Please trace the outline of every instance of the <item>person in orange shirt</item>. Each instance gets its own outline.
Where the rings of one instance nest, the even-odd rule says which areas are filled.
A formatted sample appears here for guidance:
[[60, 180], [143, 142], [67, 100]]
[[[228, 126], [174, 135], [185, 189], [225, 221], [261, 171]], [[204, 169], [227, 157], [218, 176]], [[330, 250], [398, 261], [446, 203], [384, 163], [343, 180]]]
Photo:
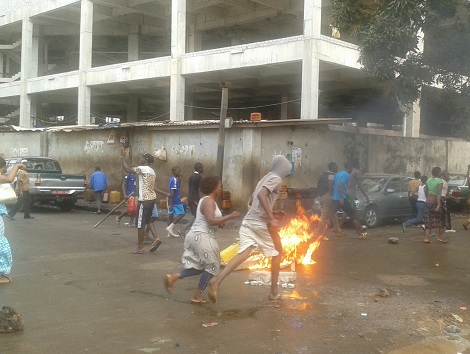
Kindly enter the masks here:
[[413, 217], [416, 218], [418, 214], [418, 209], [416, 203], [417, 203], [418, 193], [418, 189], [422, 184], [420, 179], [422, 174], [418, 171], [414, 171], [414, 179], [410, 180], [409, 184], [408, 185], [408, 195], [409, 199], [412, 209]]

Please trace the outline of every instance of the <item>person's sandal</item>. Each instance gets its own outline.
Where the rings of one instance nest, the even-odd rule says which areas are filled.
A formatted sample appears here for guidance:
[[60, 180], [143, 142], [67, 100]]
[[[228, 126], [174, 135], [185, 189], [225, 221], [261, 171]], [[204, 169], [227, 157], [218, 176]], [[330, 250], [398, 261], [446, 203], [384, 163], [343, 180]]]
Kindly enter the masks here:
[[153, 245], [150, 249], [150, 252], [155, 252], [159, 247], [162, 243], [162, 241], [160, 240], [156, 240]]

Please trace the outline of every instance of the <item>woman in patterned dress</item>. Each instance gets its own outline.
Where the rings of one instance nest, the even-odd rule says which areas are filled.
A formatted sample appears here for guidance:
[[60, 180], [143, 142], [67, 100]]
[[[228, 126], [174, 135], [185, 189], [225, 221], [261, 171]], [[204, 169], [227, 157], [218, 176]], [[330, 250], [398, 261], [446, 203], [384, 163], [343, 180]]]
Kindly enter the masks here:
[[[11, 272], [12, 260], [11, 249], [7, 239], [4, 233], [4, 226], [3, 217], [7, 212], [6, 206], [0, 202], [0, 284], [8, 283], [11, 282], [11, 278], [7, 276]], [[18, 164], [14, 166], [8, 175], [3, 175], [6, 171], [6, 161], [0, 157], [0, 184], [7, 183], [12, 183], [19, 169], [25, 169], [25, 166], [21, 164]]]
[[221, 190], [221, 183], [219, 178], [215, 176], [208, 176], [203, 178], [200, 184], [200, 190], [204, 196], [200, 201], [198, 205], [194, 222], [184, 241], [184, 251], [182, 259], [184, 269], [177, 273], [166, 275], [164, 280], [166, 289], [168, 293], [172, 293], [174, 283], [180, 279], [201, 274], [199, 284], [190, 302], [196, 304], [206, 303], [208, 301], [202, 298], [202, 294], [211, 278], [218, 273], [220, 265], [220, 253], [218, 244], [215, 238], [215, 231], [226, 222], [239, 216], [239, 212], [235, 211], [225, 216], [223, 216], [215, 201], [220, 196]]

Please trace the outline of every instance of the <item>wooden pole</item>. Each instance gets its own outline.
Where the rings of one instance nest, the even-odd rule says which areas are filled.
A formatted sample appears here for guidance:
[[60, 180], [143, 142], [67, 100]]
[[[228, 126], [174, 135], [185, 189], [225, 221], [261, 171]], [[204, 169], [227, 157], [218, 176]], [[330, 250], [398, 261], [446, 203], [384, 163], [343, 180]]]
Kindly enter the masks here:
[[216, 173], [218, 177], [222, 180], [223, 174], [224, 148], [225, 144], [225, 121], [227, 116], [228, 102], [228, 91], [231, 85], [229, 82], [223, 82], [219, 85], [222, 89], [221, 105], [219, 126], [218, 145], [216, 165]]
[[94, 229], [95, 228], [101, 224], [103, 222], [117, 209], [125, 202], [135, 193], [133, 192], [126, 197], [110, 211], [103, 219], [96, 224], [94, 225]]

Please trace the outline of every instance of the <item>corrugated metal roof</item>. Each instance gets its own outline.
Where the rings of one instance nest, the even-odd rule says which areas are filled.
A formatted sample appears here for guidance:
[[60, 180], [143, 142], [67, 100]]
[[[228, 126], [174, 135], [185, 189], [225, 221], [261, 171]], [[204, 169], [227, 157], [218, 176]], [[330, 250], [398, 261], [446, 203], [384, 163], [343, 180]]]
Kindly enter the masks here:
[[[78, 125], [60, 126], [37, 128], [23, 128], [16, 126], [8, 125], [0, 126], [0, 132], [5, 132], [14, 131], [18, 132], [25, 131], [39, 131], [56, 132], [61, 131], [66, 132], [90, 130], [105, 129], [148, 127], [155, 128], [183, 128], [212, 127], [216, 128], [219, 124], [219, 120], [192, 120], [188, 121], [171, 121], [149, 122], [137, 122], [117, 124], [96, 125], [76, 126]], [[351, 121], [347, 118], [325, 118], [323, 119], [299, 119], [277, 120], [267, 120], [255, 121], [245, 120], [232, 122], [232, 128], [261, 127], [299, 125], [314, 125], [337, 124], [341, 124]]]

